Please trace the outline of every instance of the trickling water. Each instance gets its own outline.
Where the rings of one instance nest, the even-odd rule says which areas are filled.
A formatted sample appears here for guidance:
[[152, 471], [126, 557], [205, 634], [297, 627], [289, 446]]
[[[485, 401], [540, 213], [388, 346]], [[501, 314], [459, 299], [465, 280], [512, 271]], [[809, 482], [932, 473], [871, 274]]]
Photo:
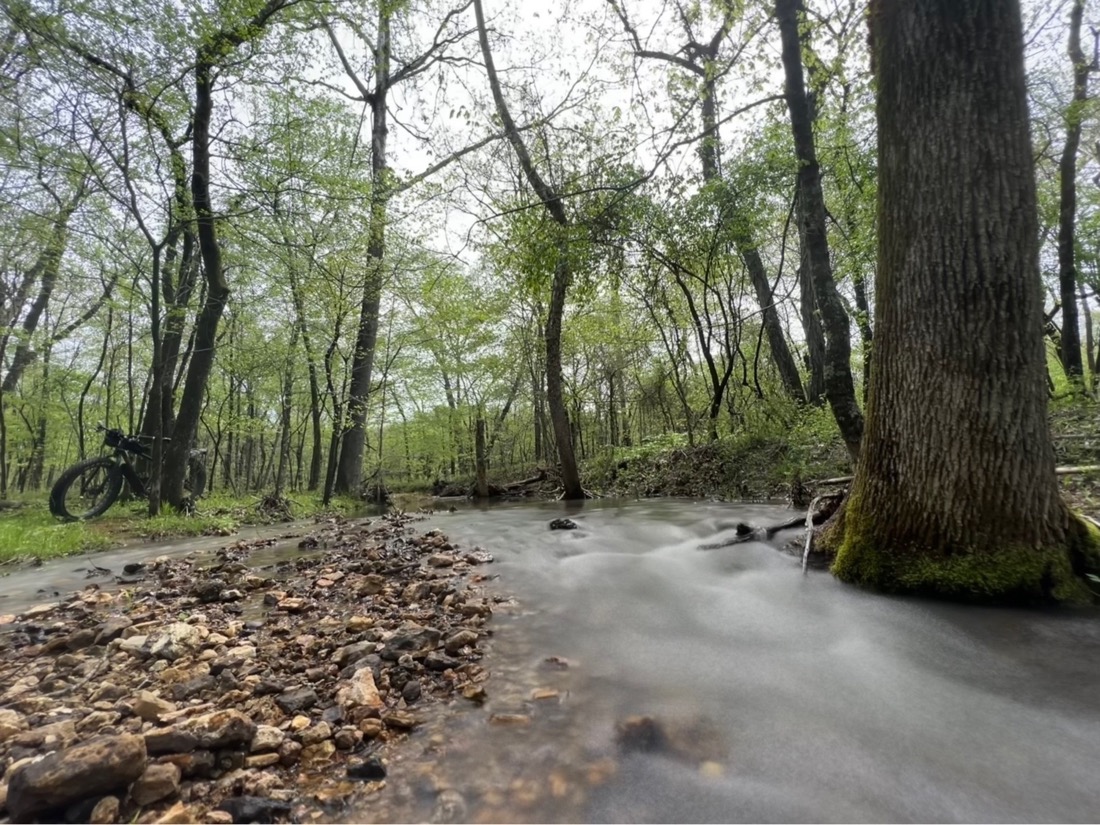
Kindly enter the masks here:
[[[801, 575], [798, 560], [760, 542], [704, 551], [698, 545], [733, 536], [733, 522], [780, 523], [792, 515], [781, 507], [666, 501], [596, 503], [566, 514], [562, 505], [507, 506], [435, 516], [433, 522], [459, 542], [480, 544], [495, 553], [502, 590], [517, 595], [516, 611], [495, 616], [488, 704], [458, 715], [438, 756], [440, 781], [466, 794], [473, 819], [519, 821], [967, 821], [1094, 821], [1100, 808], [1100, 698], [1100, 617], [1094, 612], [989, 609], [872, 595], [838, 583], [824, 572]], [[649, 714], [671, 728], [692, 726], [692, 746], [678, 756], [617, 753], [615, 722], [633, 714]], [[568, 785], [594, 772], [613, 758], [615, 775], [579, 796]], [[530, 725], [516, 728], [491, 725], [491, 713], [528, 713]], [[531, 700], [532, 685], [563, 691], [562, 703]], [[576, 531], [549, 531], [549, 519], [568, 514], [579, 523]], [[573, 667], [559, 673], [541, 663], [552, 654], [573, 660]]]

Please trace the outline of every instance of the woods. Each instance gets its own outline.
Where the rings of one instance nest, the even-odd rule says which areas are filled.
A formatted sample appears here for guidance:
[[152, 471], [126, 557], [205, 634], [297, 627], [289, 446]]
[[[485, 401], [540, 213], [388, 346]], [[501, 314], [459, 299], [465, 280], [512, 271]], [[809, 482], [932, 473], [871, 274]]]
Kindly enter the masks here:
[[[97, 422], [151, 439], [149, 515], [190, 506], [184, 480], [191, 450], [206, 448], [208, 485], [215, 493], [364, 497], [391, 489], [502, 484], [549, 471], [568, 500], [618, 473], [641, 453], [735, 442], [765, 451], [799, 437], [846, 453], [856, 480], [834, 537], [841, 577], [885, 588], [951, 590], [946, 572], [926, 570], [929, 554], [960, 560], [1005, 542], [1027, 549], [1022, 577], [986, 582], [990, 591], [1060, 597], [1087, 566], [1088, 531], [1060, 500], [1048, 427], [1049, 407], [1094, 410], [1100, 202], [1095, 108], [1096, 12], [1083, 0], [920, 0], [779, 0], [774, 4], [600, 0], [542, 10], [500, 0], [407, 0], [395, 3], [253, 0], [181, 10], [139, 0], [124, 10], [97, 0], [76, 7], [3, 0], [0, 77], [0, 498], [41, 500], [65, 466], [98, 453]], [[784, 458], [792, 485], [810, 468]], [[922, 71], [903, 75], [900, 53]]]

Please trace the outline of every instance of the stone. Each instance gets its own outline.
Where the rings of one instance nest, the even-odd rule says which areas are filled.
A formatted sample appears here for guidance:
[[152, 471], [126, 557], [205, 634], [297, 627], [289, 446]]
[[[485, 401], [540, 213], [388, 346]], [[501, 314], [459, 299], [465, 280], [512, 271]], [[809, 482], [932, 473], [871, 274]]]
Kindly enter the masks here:
[[489, 718], [490, 724], [501, 726], [525, 726], [530, 724], [530, 717], [524, 714], [502, 713], [491, 714]]
[[240, 645], [229, 649], [224, 656], [232, 662], [241, 662], [257, 658], [257, 650], [255, 646], [249, 645]]
[[478, 637], [478, 632], [464, 629], [459, 631], [447, 639], [443, 647], [447, 653], [454, 654], [458, 653], [462, 648], [476, 644]]
[[433, 554], [428, 557], [427, 562], [428, 565], [435, 568], [450, 567], [455, 563], [455, 559], [451, 556], [443, 554]]
[[304, 768], [319, 767], [328, 763], [332, 758], [336, 752], [336, 747], [330, 738], [312, 745], [304, 746], [300, 756], [300, 760]]
[[66, 747], [77, 740], [78, 736], [74, 722], [69, 720], [46, 725], [39, 726], [18, 734], [12, 740], [14, 745], [27, 748], [36, 748], [42, 750], [55, 750]]
[[48, 755], [41, 760], [21, 766], [9, 773], [7, 808], [13, 821], [24, 821], [94, 795], [125, 787], [143, 774], [146, 761], [146, 746], [141, 736], [122, 734], [115, 736], [99, 736], [85, 742]]
[[177, 802], [160, 816], [161, 817], [155, 820], [155, 825], [187, 825], [202, 821], [202, 819], [189, 809], [181, 802]]
[[286, 817], [290, 812], [291, 808], [289, 804], [261, 797], [241, 795], [228, 798], [218, 805], [217, 810], [229, 813], [233, 823], [273, 823], [277, 818]]
[[93, 808], [88, 821], [94, 825], [112, 825], [118, 821], [120, 806], [120, 801], [118, 797], [112, 795], [108, 795], [99, 800]]
[[330, 725], [323, 721], [302, 731], [300, 735], [300, 740], [304, 746], [308, 747], [332, 738], [332, 730]]
[[425, 658], [423, 664], [428, 670], [440, 672], [458, 667], [462, 664], [459, 660], [450, 657], [439, 653], [429, 653]]
[[384, 728], [383, 721], [379, 718], [366, 718], [359, 722], [358, 728], [366, 738], [374, 738], [381, 734]]
[[572, 530], [577, 528], [577, 524], [569, 518], [560, 518], [552, 520], [549, 524], [549, 528], [552, 530]]
[[23, 715], [12, 709], [0, 709], [0, 744], [15, 736], [27, 728], [27, 723]]
[[356, 615], [349, 618], [346, 624], [346, 629], [352, 633], [358, 633], [370, 628], [374, 625], [374, 619], [369, 616]]
[[70, 651], [75, 651], [82, 650], [94, 644], [97, 636], [96, 630], [85, 628], [77, 631], [71, 634], [66, 638], [65, 647]]
[[376, 686], [372, 669], [368, 667], [364, 667], [355, 671], [352, 677], [337, 690], [336, 701], [347, 710], [358, 707], [381, 709], [385, 703]]
[[198, 746], [198, 740], [196, 736], [188, 731], [173, 727], [150, 730], [144, 734], [144, 740], [148, 753], [152, 755], [185, 753], [195, 750]]
[[495, 559], [490, 553], [479, 550], [465, 553], [462, 558], [466, 563], [473, 565], [492, 563]]
[[281, 729], [268, 725], [258, 725], [249, 750], [253, 753], [264, 753], [270, 751], [277, 751], [279, 747], [285, 739], [285, 735]]
[[438, 795], [429, 822], [434, 823], [458, 823], [467, 821], [467, 805], [463, 796], [456, 790], [452, 788], [443, 788]]
[[234, 821], [231, 813], [225, 811], [218, 810], [206, 812], [205, 820], [208, 825], [231, 825]]
[[279, 763], [281, 757], [278, 752], [269, 752], [250, 756], [245, 759], [245, 767], [251, 769], [264, 768], [272, 766]]
[[296, 597], [288, 597], [277, 602], [276, 607], [280, 610], [293, 614], [301, 613], [305, 611], [311, 606], [307, 599]]
[[20, 618], [25, 621], [41, 618], [48, 615], [61, 606], [59, 602], [54, 602], [50, 603], [44, 603], [33, 606], [24, 612]]
[[222, 592], [226, 587], [226, 582], [219, 579], [210, 579], [196, 583], [190, 590], [190, 595], [196, 598], [202, 603], [207, 604], [217, 602], [221, 598]]
[[333, 740], [338, 750], [351, 750], [361, 743], [364, 735], [359, 730], [345, 728], [340, 730], [334, 735]]
[[291, 740], [286, 740], [279, 748], [278, 754], [280, 764], [286, 767], [294, 766], [299, 760], [303, 749], [301, 744]]
[[172, 703], [147, 690], [141, 690], [133, 702], [133, 713], [145, 721], [158, 722], [163, 716], [176, 710], [176, 706]]
[[202, 635], [198, 627], [184, 622], [173, 622], [152, 638], [149, 644], [149, 651], [152, 656], [169, 661], [174, 661], [197, 650], [202, 644]]
[[462, 690], [462, 696], [466, 699], [481, 705], [487, 700], [488, 696], [483, 686], [476, 684], [466, 684]]
[[398, 730], [411, 730], [420, 724], [420, 720], [412, 714], [407, 712], [397, 710], [384, 715], [383, 720], [386, 726]]
[[541, 701], [560, 699], [560, 692], [554, 689], [548, 688], [535, 688], [531, 694], [531, 699], [536, 702]]
[[182, 723], [177, 727], [195, 736], [198, 748], [213, 750], [232, 748], [248, 748], [255, 735], [257, 726], [246, 714], [234, 709], [226, 709], [199, 716]]
[[650, 716], [630, 716], [616, 723], [616, 742], [622, 750], [629, 752], [661, 752], [669, 749], [669, 743], [668, 736], [662, 725]]
[[308, 716], [301, 715], [297, 715], [290, 721], [290, 729], [296, 733], [304, 730], [309, 727], [312, 723]]
[[115, 725], [121, 717], [121, 713], [114, 711], [95, 710], [76, 723], [76, 731], [82, 734], [95, 733], [108, 726]]
[[180, 789], [181, 771], [179, 767], [170, 763], [155, 763], [148, 766], [144, 772], [134, 783], [130, 792], [131, 799], [139, 806], [145, 806], [177, 795]]
[[273, 695], [283, 692], [286, 688], [285, 684], [281, 681], [275, 679], [265, 678], [260, 681], [253, 689], [253, 694], [257, 696]]
[[301, 687], [285, 690], [275, 698], [276, 705], [285, 713], [289, 715], [309, 708], [318, 703], [319, 697], [313, 688]]
[[347, 776], [350, 778], [371, 781], [379, 781], [386, 778], [387, 773], [384, 765], [378, 756], [371, 756], [365, 760], [358, 762], [349, 763], [347, 767]]
[[386, 578], [378, 574], [369, 574], [364, 576], [360, 579], [356, 589], [357, 595], [363, 596], [380, 594], [384, 589], [386, 584]]
[[333, 654], [332, 661], [340, 668], [353, 664], [361, 659], [365, 656], [374, 652], [379, 646], [377, 643], [369, 641], [362, 641], [341, 647]]
[[416, 679], [412, 679], [406, 683], [401, 692], [402, 697], [407, 704], [412, 704], [420, 699], [422, 692], [422, 687], [420, 681]]
[[119, 643], [119, 650], [135, 656], [145, 656], [149, 652], [145, 649], [150, 637], [146, 635], [137, 634], [123, 639]]
[[179, 768], [184, 778], [209, 778], [214, 772], [216, 765], [216, 758], [213, 752], [208, 750], [195, 750], [185, 753], [169, 754], [158, 757], [157, 762], [162, 763], [174, 764]]

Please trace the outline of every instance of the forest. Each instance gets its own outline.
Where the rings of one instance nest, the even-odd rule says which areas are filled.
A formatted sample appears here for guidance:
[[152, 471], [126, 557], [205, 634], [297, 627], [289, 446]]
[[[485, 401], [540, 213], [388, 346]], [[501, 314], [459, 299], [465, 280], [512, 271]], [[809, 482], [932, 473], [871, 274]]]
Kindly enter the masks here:
[[[41, 500], [65, 467], [102, 451], [99, 424], [147, 437], [152, 446], [148, 514], [194, 507], [185, 483], [190, 450], [203, 449], [208, 494], [369, 498], [389, 490], [467, 489], [474, 493], [546, 470], [564, 499], [608, 491], [645, 456], [738, 456], [768, 478], [732, 486], [756, 496], [856, 467], [876, 358], [924, 361], [921, 386], [960, 391], [941, 366], [977, 340], [961, 333], [878, 346], [884, 253], [882, 151], [866, 0], [662, 0], [580, 0], [539, 8], [519, 2], [251, 0], [211, 3], [4, 0], [0, 129], [2, 236], [0, 254], [0, 498]], [[1035, 210], [1045, 362], [1042, 405], [1090, 421], [1096, 387], [1100, 149], [1092, 95], [1099, 39], [1083, 0], [1025, 0], [1021, 33]], [[718, 492], [717, 480], [681, 486], [645, 477], [630, 492]], [[976, 313], [963, 327], [983, 335], [979, 303], [946, 301], [944, 323]], [[943, 120], [948, 140], [967, 144], [965, 123]], [[1026, 314], [1002, 319], [1011, 328], [1036, 321]]]

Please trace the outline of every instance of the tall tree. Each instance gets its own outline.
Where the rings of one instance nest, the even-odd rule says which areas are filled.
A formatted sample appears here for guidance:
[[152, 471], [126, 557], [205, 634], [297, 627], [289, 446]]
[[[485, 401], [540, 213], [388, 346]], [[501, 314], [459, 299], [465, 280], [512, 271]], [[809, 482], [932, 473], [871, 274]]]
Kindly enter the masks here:
[[1019, 0], [876, 0], [869, 16], [876, 73], [880, 184], [875, 356], [864, 444], [850, 496], [825, 540], [838, 548], [833, 570], [841, 579], [893, 591], [911, 591], [996, 600], [1070, 600], [1088, 596], [1081, 574], [1100, 567], [1099, 532], [1074, 516], [1060, 498], [1048, 425], [1035, 185], [1026, 93]]
[[800, 25], [805, 13], [802, 0], [777, 0], [775, 12], [781, 35], [786, 94], [796, 155], [798, 160], [798, 222], [803, 256], [809, 258], [807, 266], [826, 338], [824, 385], [826, 397], [853, 461], [858, 459], [864, 423], [863, 416], [856, 399], [850, 362], [851, 352], [849, 319], [837, 290], [832, 271], [826, 227], [826, 211], [814, 136], [812, 103], [806, 87], [802, 58]]
[[[1097, 69], [1097, 47], [1091, 59], [1083, 51], [1081, 43], [1081, 30], [1086, 0], [1074, 0], [1070, 18], [1068, 50], [1073, 69], [1073, 94], [1065, 116], [1065, 140], [1059, 164], [1060, 194], [1058, 245], [1059, 275], [1062, 317], [1061, 340], [1061, 352], [1063, 367], [1068, 377], [1080, 380], [1083, 376], [1077, 297], [1078, 278], [1076, 265], [1077, 163], [1085, 107], [1088, 100], [1088, 82], [1090, 73]], [[1100, 48], [1100, 37], [1096, 44]]]

